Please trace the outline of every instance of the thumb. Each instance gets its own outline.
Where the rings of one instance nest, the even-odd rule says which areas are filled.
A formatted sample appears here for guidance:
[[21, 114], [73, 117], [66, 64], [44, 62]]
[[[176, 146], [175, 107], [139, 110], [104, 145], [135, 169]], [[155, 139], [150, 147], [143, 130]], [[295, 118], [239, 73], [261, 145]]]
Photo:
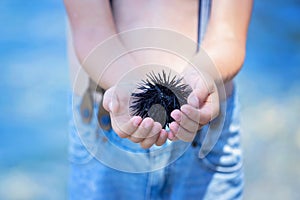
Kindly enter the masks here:
[[103, 105], [104, 109], [108, 111], [109, 112], [117, 113], [115, 112], [117, 112], [119, 107], [119, 103], [118, 98], [115, 92], [115, 87], [112, 87], [110, 88], [104, 93], [103, 98]]

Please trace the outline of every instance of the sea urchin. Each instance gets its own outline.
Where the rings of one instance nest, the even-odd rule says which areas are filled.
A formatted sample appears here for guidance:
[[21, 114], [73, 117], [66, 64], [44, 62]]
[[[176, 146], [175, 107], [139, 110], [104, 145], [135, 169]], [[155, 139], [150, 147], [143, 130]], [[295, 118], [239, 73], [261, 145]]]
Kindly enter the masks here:
[[135, 92], [131, 94], [132, 102], [130, 107], [131, 113], [133, 116], [137, 115], [143, 118], [150, 117], [155, 121], [161, 123], [162, 127], [165, 128], [174, 120], [170, 115], [172, 111], [176, 109], [180, 109], [181, 105], [186, 104], [188, 95], [191, 93], [191, 89], [188, 85], [181, 82], [183, 78], [177, 77], [176, 75], [171, 78], [171, 71], [168, 75], [164, 72], [155, 74], [153, 71], [151, 73], [147, 74], [147, 78], [140, 83], [137, 88], [140, 92]]

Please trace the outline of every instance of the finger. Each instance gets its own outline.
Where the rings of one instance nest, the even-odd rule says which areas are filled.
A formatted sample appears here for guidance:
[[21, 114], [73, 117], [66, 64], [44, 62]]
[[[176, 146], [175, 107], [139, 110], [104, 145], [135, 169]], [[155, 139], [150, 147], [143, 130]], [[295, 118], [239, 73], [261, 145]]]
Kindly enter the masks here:
[[121, 123], [116, 123], [115, 119], [114, 118], [110, 118], [112, 119], [112, 127], [115, 132], [120, 136], [118, 137], [125, 138], [130, 137], [138, 128], [139, 124], [141, 123], [142, 119], [140, 116], [134, 116], [127, 122], [121, 125], [119, 124]]
[[181, 109], [181, 112], [185, 114], [188, 118], [198, 124], [199, 124], [200, 118], [201, 118], [200, 114], [199, 109], [197, 109], [190, 105], [186, 104], [182, 106], [181, 105], [180, 111]]
[[212, 110], [211, 116], [211, 120], [212, 120], [218, 116], [220, 111], [220, 103], [219, 96], [217, 92], [214, 93], [211, 94], [211, 96], [210, 94], [207, 101], [210, 102], [211, 102]]
[[[207, 110], [206, 110], [202, 112], [201, 109], [197, 109], [189, 105], [184, 105], [181, 107], [181, 111], [190, 119], [194, 121], [198, 124], [203, 125], [207, 124], [209, 121], [206, 120], [210, 120], [210, 117], [207, 116]], [[197, 121], [194, 120], [196, 119]]]
[[181, 107], [181, 111], [186, 114], [189, 118], [190, 119], [194, 120], [194, 119], [198, 120], [197, 123], [201, 125], [205, 125], [206, 124], [213, 119], [219, 114], [219, 108], [218, 104], [210, 103], [211, 102], [206, 102], [200, 109], [196, 109], [193, 107], [189, 105], [184, 105]]
[[214, 109], [212, 105], [208, 105], [199, 110], [200, 115], [201, 115], [199, 123], [204, 125], [206, 124], [215, 118], [218, 114], [218, 112]]
[[105, 92], [103, 95], [103, 105], [104, 109], [108, 111], [109, 112], [111, 112], [110, 107], [109, 109], [110, 105], [109, 107], [111, 100], [112, 102], [114, 88], [113, 87], [111, 88], [106, 91]]
[[160, 131], [161, 133], [162, 128], [161, 124], [157, 122], [154, 122], [153, 128], [152, 129], [149, 133], [148, 137], [145, 138], [140, 144], [142, 148], [146, 149], [151, 147], [157, 140], [159, 136]]
[[148, 118], [143, 119], [143, 120], [135, 132], [131, 135], [129, 139], [134, 142], [137, 143], [138, 143], [144, 140], [149, 134], [153, 127], [154, 123], [153, 119], [152, 119], [148, 117]]
[[172, 141], [174, 141], [172, 140], [176, 137], [175, 136], [172, 131], [168, 132], [167, 131], [168, 137], [168, 139]]
[[188, 104], [196, 108], [200, 108], [203, 104], [207, 98], [209, 94], [207, 90], [194, 89], [192, 93], [188, 96], [187, 101]]
[[119, 109], [119, 100], [117, 95], [115, 91], [115, 87], [113, 87], [109, 89], [104, 93], [103, 98], [103, 106], [108, 112], [117, 113]]
[[215, 89], [216, 86], [214, 81], [208, 74], [202, 73], [200, 77], [199, 75], [196, 79], [196, 80], [192, 86], [193, 89], [197, 89], [197, 88], [203, 91], [207, 90], [207, 93], [212, 93], [216, 90]]
[[184, 127], [179, 126], [179, 124], [175, 122], [173, 122], [170, 124], [170, 128], [174, 135], [179, 139], [186, 142], [191, 142], [194, 138], [195, 137], [195, 133], [190, 132], [183, 128]]
[[168, 139], [174, 142], [175, 141], [179, 140], [174, 134], [171, 130], [168, 134]]
[[173, 142], [180, 140], [175, 136], [174, 135], [172, 139], [169, 139]]
[[157, 147], [158, 146], [162, 146], [166, 141], [168, 137], [168, 134], [166, 130], [162, 129], [156, 142]]
[[192, 120], [186, 115], [182, 112], [178, 110], [173, 110], [175, 111], [172, 111], [171, 115], [179, 125], [188, 131], [193, 133], [197, 131], [199, 123], [198, 124], [199, 118], [199, 116], [196, 120], [196, 117], [194, 120], [198, 121], [196, 122]]
[[208, 99], [208, 101], [199, 109], [200, 119], [200, 124], [206, 124], [210, 121], [217, 117], [219, 115], [219, 111], [220, 107], [219, 102], [216, 100], [211, 100], [215, 97], [211, 97], [211, 95]]

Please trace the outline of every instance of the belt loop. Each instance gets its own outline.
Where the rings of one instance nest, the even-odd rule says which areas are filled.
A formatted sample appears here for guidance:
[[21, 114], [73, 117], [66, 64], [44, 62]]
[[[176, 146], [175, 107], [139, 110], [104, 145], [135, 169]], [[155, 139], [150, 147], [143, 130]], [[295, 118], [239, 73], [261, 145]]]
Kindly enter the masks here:
[[98, 91], [102, 93], [102, 96], [101, 101], [99, 105], [98, 110], [97, 117], [99, 125], [102, 129], [107, 131], [111, 130], [112, 126], [111, 125], [110, 115], [109, 112], [104, 109], [103, 104], [103, 98], [105, 91], [105, 90], [99, 87], [97, 87]]
[[109, 112], [106, 111], [103, 106], [103, 96], [105, 92], [105, 90], [98, 85], [93, 81], [89, 78], [89, 84], [83, 96], [80, 106], [80, 112], [82, 119], [83, 122], [87, 124], [91, 122], [93, 116], [94, 104], [95, 92], [101, 95], [101, 100], [99, 103], [97, 114], [98, 123], [101, 128], [107, 131], [111, 130], [111, 124]]
[[91, 93], [95, 92], [101, 95], [101, 101], [99, 102], [97, 114], [97, 118], [99, 126], [104, 130], [108, 131], [111, 129], [111, 125], [110, 116], [109, 112], [106, 111], [103, 106], [103, 98], [105, 91], [104, 89], [100, 87], [100, 86], [90, 79], [90, 87]]
[[93, 114], [93, 100], [92, 95], [90, 89], [90, 82], [92, 81], [89, 81], [89, 85], [88, 87], [84, 93], [80, 106], [80, 112], [82, 120], [84, 123], [89, 124], [91, 122]]

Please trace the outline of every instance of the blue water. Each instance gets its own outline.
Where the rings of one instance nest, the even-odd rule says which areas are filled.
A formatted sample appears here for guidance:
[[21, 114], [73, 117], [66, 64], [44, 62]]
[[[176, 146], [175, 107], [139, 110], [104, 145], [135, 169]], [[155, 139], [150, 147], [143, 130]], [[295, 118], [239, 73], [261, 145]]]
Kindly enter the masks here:
[[290, 1], [276, 0], [278, 1], [255, 1], [251, 24], [250, 23], [248, 38], [247, 55], [244, 68], [242, 75], [252, 76], [257, 81], [258, 78], [263, 80], [264, 82], [275, 81], [280, 82], [280, 89], [284, 89], [292, 84], [296, 84], [299, 80], [300, 74], [299, 66], [300, 60], [300, 52], [299, 48], [300, 44], [300, 28], [299, 24], [300, 16], [300, 2], [288, 0]]
[[[68, 118], [67, 107], [69, 91], [69, 79], [66, 52], [65, 23], [65, 13], [62, 1], [58, 0], [33, 0], [29, 1], [15, 0], [1, 0], [0, 7], [0, 61], [1, 65], [0, 84], [1, 95], [0, 104], [0, 199], [65, 199], [67, 194], [67, 178], [68, 174], [67, 147], [68, 138], [67, 133]], [[276, 0], [272, 1], [256, 1], [249, 31], [247, 50], [247, 57], [243, 68], [237, 79], [241, 96], [244, 125], [245, 164], [247, 185], [244, 199], [265, 199], [269, 196], [273, 199], [296, 199], [300, 182], [300, 173], [296, 166], [300, 166], [300, 129], [298, 123], [300, 107], [300, 92], [298, 88], [300, 80], [300, 2], [295, 0]]]

